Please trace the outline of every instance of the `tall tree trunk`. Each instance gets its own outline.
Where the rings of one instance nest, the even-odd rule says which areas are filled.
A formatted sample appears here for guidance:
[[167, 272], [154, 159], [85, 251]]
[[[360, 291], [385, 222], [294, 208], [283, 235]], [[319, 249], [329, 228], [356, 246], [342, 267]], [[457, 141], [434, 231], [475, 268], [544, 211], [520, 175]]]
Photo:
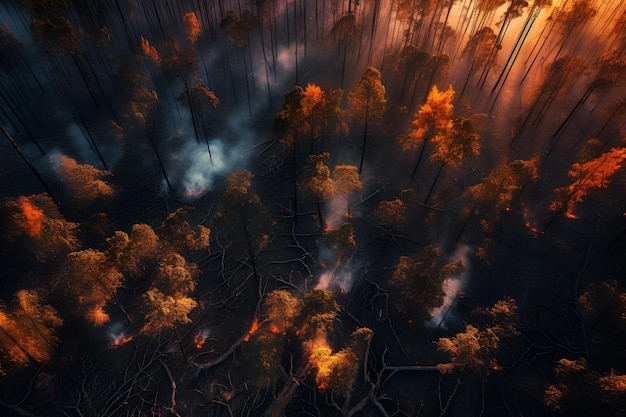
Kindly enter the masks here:
[[170, 181], [169, 176], [168, 178], [167, 172], [164, 166], [163, 161], [151, 133], [149, 131], [148, 133], [148, 137], [152, 147], [155, 152], [160, 167], [166, 181], [168, 187], [171, 192], [175, 192], [175, 189]]
[[438, 170], [435, 178], [424, 201], [424, 204], [427, 204], [432, 193], [433, 192], [442, 172], [444, 167], [445, 167], [446, 163], [444, 163], [446, 162], [442, 163]]
[[0, 126], [0, 129], [16, 151], [22, 159], [28, 166], [31, 170], [50, 197], [60, 209], [61, 206], [58, 200], [54, 195], [49, 187], [43, 178], [32, 164], [24, 154], [14, 140], [4, 128], [5, 127]]

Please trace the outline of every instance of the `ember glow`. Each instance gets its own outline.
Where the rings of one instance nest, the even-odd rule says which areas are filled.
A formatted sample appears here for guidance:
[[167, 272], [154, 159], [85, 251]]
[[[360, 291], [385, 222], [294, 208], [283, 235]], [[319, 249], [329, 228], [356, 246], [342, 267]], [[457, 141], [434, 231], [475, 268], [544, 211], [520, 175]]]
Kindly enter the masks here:
[[197, 349], [201, 349], [204, 345], [207, 339], [208, 339], [209, 333], [207, 330], [202, 330], [197, 333], [194, 337], [194, 343]]
[[23, 215], [23, 220], [19, 221], [19, 225], [26, 231], [29, 236], [37, 238], [41, 236], [43, 220], [44, 220], [44, 215], [43, 211], [34, 205], [25, 197], [20, 197], [18, 200], [19, 206]]
[[250, 338], [259, 328], [259, 323], [257, 318], [255, 318], [252, 323], [250, 328], [246, 336], [245, 335], [244, 341], [248, 342]]
[[112, 341], [110, 342], [109, 347], [113, 348], [118, 347], [126, 343], [130, 342], [133, 338], [133, 336], [125, 336], [123, 333], [118, 336]]

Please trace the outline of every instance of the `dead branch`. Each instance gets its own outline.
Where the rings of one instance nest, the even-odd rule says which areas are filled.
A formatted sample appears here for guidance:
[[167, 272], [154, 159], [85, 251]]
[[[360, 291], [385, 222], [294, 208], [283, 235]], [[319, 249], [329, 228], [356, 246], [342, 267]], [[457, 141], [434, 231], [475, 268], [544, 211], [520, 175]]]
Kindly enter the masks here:
[[179, 413], [176, 410], [176, 399], [175, 401], [177, 387], [173, 376], [169, 368], [165, 362], [159, 357], [159, 361], [165, 370], [167, 374], [171, 384], [172, 389], [170, 401], [172, 406], [164, 408], [169, 411], [173, 414], [173, 415], [177, 417], [181, 417]]

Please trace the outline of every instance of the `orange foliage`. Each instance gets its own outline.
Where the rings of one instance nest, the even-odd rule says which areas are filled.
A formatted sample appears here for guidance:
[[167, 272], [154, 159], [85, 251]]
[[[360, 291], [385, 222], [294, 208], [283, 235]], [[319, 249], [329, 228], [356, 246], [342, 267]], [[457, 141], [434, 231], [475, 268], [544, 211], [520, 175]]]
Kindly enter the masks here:
[[18, 199], [19, 206], [25, 218], [17, 220], [18, 225], [26, 231], [29, 236], [39, 238], [41, 235], [43, 221], [45, 220], [44, 212], [33, 204], [24, 196], [20, 196]]
[[248, 333], [244, 339], [245, 342], [249, 341], [250, 336], [254, 334], [259, 328], [259, 323], [257, 318], [255, 318], [252, 323], [251, 326], [250, 331], [249, 329]]
[[141, 45], [142, 51], [144, 55], [147, 59], [149, 59], [158, 64], [160, 61], [160, 59], [157, 51], [154, 47], [150, 45], [149, 41], [143, 37], [141, 37]]
[[133, 339], [133, 336], [126, 336], [125, 338], [123, 334], [115, 338], [109, 345], [109, 347], [114, 348], [122, 345], [129, 342]]
[[451, 85], [446, 91], [440, 91], [435, 84], [429, 94], [426, 103], [422, 105], [415, 115], [415, 117], [412, 123], [414, 127], [409, 133], [407, 137], [402, 141], [401, 146], [403, 151], [414, 149], [421, 145], [429, 130], [434, 129], [439, 132], [443, 132], [451, 130], [452, 126], [452, 122], [451, 118], [453, 110], [452, 100], [454, 99], [455, 92]]
[[623, 161], [626, 160], [626, 148], [614, 148], [594, 159], [581, 163], [574, 163], [568, 174], [573, 181], [570, 185], [558, 188], [554, 190], [556, 195], [555, 199], [550, 206], [551, 210], [560, 210], [566, 206], [565, 215], [570, 218], [576, 218], [573, 212], [574, 204], [583, 201], [585, 196], [591, 191], [598, 188], [606, 188], [609, 182], [609, 178], [622, 168]]
[[201, 27], [196, 15], [194, 12], [187, 12], [183, 17], [184, 26], [186, 38], [190, 43], [194, 44], [199, 36], [201, 31]]

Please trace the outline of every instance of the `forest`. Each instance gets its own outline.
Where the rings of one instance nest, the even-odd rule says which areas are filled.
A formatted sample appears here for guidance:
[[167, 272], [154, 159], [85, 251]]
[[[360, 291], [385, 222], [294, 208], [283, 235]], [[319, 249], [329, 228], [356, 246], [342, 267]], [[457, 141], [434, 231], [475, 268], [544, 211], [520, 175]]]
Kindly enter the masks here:
[[2, 0], [0, 10], [0, 416], [65, 417], [496, 416], [626, 416], [626, 172], [626, 2], [612, 0]]

